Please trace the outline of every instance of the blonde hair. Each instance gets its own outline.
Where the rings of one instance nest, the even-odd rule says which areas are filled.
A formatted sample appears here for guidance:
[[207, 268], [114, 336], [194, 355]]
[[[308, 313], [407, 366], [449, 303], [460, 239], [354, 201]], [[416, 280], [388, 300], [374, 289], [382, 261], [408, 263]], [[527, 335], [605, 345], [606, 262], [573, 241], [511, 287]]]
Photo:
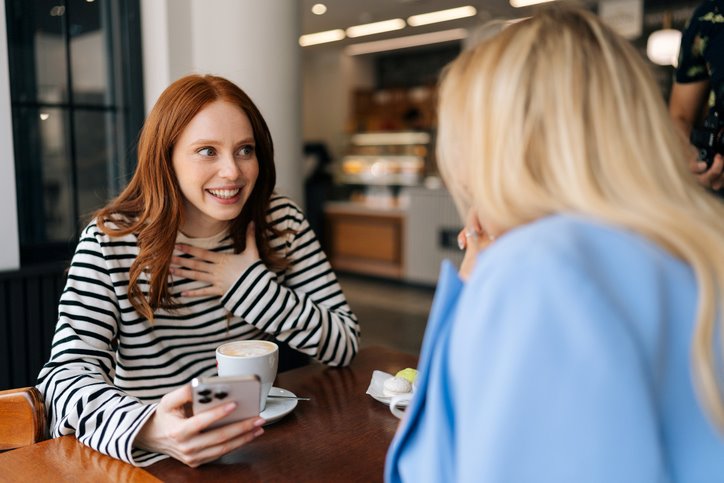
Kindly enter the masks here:
[[[629, 43], [604, 26], [592, 13], [565, 4], [545, 7], [533, 18], [514, 24], [461, 56], [446, 69], [440, 88], [438, 155], [441, 172], [462, 213], [472, 206], [482, 221], [503, 231], [556, 212], [579, 213], [640, 232], [692, 266], [698, 285], [697, 323], [693, 340], [692, 363], [700, 399], [715, 423], [724, 429], [724, 410], [714, 338], [723, 334], [720, 303], [724, 295], [724, 206], [697, 184], [686, 168], [685, 141], [670, 120], [663, 99], [645, 63]], [[724, 339], [717, 342], [724, 351]]]

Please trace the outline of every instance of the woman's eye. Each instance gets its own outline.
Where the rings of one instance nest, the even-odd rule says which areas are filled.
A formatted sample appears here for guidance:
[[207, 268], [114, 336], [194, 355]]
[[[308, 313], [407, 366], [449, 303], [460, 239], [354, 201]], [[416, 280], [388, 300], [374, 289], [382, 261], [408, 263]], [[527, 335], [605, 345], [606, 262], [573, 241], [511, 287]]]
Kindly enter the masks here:
[[255, 149], [253, 145], [245, 145], [240, 148], [239, 153], [242, 156], [251, 156], [254, 152]]
[[216, 153], [215, 152], [214, 148], [210, 147], [205, 147], [198, 150], [197, 153], [203, 156], [212, 156]]

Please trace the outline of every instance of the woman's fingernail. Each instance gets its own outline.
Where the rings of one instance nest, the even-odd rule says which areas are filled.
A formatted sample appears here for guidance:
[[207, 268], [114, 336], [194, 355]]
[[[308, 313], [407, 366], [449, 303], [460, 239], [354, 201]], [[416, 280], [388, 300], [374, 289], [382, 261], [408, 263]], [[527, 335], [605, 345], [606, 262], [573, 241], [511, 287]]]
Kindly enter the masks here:
[[264, 429], [262, 428], [258, 428], [254, 433], [254, 437], [256, 437], [260, 436], [264, 433]]
[[266, 420], [262, 418], [258, 418], [254, 423], [254, 426], [259, 427], [263, 426], [266, 422]]
[[463, 239], [459, 238], [458, 237], [457, 243], [460, 250], [464, 250], [465, 248], [465, 244]]
[[237, 407], [237, 403], [235, 402], [230, 402], [224, 406], [225, 411], [230, 412], [234, 410]]

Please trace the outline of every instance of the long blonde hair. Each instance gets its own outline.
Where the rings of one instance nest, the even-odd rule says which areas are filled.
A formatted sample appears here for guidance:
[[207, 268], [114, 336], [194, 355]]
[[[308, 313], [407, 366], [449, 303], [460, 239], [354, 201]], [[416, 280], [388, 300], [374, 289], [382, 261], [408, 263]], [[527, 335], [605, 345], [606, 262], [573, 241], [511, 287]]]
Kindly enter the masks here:
[[716, 425], [724, 429], [724, 406], [715, 345], [724, 351], [723, 331], [720, 302], [724, 296], [724, 205], [696, 184], [686, 167], [685, 141], [669, 119], [664, 101], [645, 62], [628, 42], [611, 31], [593, 13], [568, 5], [545, 6], [536, 16], [515, 24], [461, 56], [446, 69], [440, 88], [438, 156], [441, 172], [461, 211], [471, 206], [483, 221], [503, 231], [558, 212], [580, 213], [640, 232], [692, 266], [698, 283], [697, 323], [693, 341], [692, 362], [699, 396]]

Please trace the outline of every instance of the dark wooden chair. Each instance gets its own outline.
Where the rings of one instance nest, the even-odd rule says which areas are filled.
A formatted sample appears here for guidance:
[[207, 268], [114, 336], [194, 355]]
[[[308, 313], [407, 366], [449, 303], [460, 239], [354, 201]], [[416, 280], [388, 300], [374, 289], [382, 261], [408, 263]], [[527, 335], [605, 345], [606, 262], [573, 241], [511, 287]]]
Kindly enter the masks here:
[[0, 452], [32, 444], [47, 439], [47, 428], [45, 409], [42, 396], [34, 386], [22, 388], [0, 391]]

